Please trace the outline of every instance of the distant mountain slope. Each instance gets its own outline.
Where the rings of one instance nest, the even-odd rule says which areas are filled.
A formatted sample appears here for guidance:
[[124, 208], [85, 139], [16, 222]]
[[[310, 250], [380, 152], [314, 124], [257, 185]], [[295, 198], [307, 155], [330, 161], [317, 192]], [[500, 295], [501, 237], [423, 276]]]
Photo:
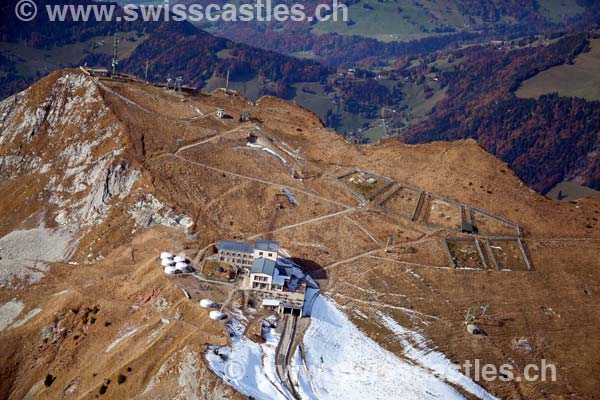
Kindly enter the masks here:
[[[117, 23], [99, 22], [78, 23], [71, 21], [52, 23], [40, 13], [34, 22], [24, 23], [13, 17], [15, 0], [2, 4], [3, 21], [0, 27], [0, 47], [4, 51], [0, 61], [0, 82], [4, 84], [0, 90], [0, 96], [4, 97], [24, 88], [34, 80], [57, 69], [84, 64], [110, 67], [112, 56], [112, 36], [116, 30], [120, 33], [120, 70], [144, 76], [146, 61], [150, 63], [150, 79], [163, 82], [168, 77], [183, 76], [187, 84], [199, 85], [216, 74], [224, 77], [229, 68], [232, 80], [259, 76], [274, 83], [264, 88], [264, 94], [270, 93], [284, 96], [289, 84], [299, 81], [319, 81], [332, 71], [313, 61], [298, 59], [236, 43], [226, 39], [215, 37], [185, 22], [146, 23], [141, 21], [133, 23], [121, 22]], [[93, 1], [79, 2], [63, 1], [62, 4], [91, 4]], [[46, 3], [59, 4], [46, 0], [38, 3], [38, 8], [44, 7]]]
[[[477, 39], [481, 42], [493, 39], [506, 39], [564, 29], [575, 23], [583, 21], [598, 13], [597, 3], [574, 0], [566, 0], [559, 2], [552, 0], [496, 0], [492, 1], [472, 0], [451, 0], [442, 2], [429, 0], [412, 1], [402, 0], [348, 0], [343, 2], [348, 8], [349, 21], [299, 22], [264, 23], [255, 21], [242, 23], [202, 22], [198, 25], [217, 35], [237, 41], [288, 54], [300, 52], [305, 56], [314, 57], [327, 64], [356, 63], [371, 58], [382, 59], [421, 52], [421, 45], [430, 43], [424, 51], [439, 50], [442, 42], [447, 46]], [[319, 3], [329, 3], [324, 0], [310, 0], [302, 3], [310, 16]], [[203, 5], [210, 0], [202, 0]], [[435, 49], [433, 43], [439, 44]]]
[[584, 33], [567, 37], [549, 46], [502, 51], [492, 46], [467, 48], [454, 54], [462, 60], [460, 67], [440, 74], [440, 81], [448, 87], [447, 98], [436, 105], [431, 115], [426, 121], [407, 132], [403, 137], [409, 144], [437, 140], [454, 140], [469, 137], [477, 139], [483, 147], [511, 165], [520, 177], [539, 191], [545, 192], [564, 179], [574, 179], [583, 184], [596, 188], [600, 185], [600, 102], [589, 102], [582, 99], [548, 95], [535, 99], [520, 99], [513, 93], [522, 81], [534, 75], [539, 71], [567, 62], [572, 63], [576, 55], [585, 50], [589, 44]]

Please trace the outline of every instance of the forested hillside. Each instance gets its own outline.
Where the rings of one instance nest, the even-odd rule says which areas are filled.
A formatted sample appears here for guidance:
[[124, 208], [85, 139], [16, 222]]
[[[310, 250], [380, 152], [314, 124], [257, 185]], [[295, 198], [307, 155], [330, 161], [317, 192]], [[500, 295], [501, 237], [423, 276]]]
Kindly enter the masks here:
[[567, 37], [549, 46], [517, 49], [512, 51], [500, 51], [493, 46], [473, 47], [459, 51], [454, 54], [457, 58], [463, 58], [459, 68], [440, 73], [441, 83], [448, 86], [447, 97], [436, 105], [429, 119], [403, 135], [404, 140], [410, 143], [425, 142], [435, 140], [451, 140], [469, 137], [477, 139], [482, 146], [511, 165], [520, 177], [543, 193], [562, 180], [576, 178], [579, 182], [596, 188], [600, 187], [600, 160], [597, 155], [600, 144], [600, 102], [591, 102], [575, 98], [564, 98], [553, 95], [542, 96], [538, 99], [520, 99], [514, 93], [520, 83], [538, 72], [559, 64], [572, 63], [576, 55], [587, 49], [588, 42], [584, 33]]

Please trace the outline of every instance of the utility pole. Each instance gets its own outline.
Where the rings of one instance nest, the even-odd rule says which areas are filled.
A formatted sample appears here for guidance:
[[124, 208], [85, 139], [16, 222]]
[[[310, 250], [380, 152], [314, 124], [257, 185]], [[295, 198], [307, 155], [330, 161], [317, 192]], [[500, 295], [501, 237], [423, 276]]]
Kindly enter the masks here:
[[145, 79], [146, 83], [148, 83], [148, 79], [149, 65], [149, 60], [146, 60], [145, 71]]
[[229, 83], [230, 71], [228, 67], [226, 79], [226, 85], [225, 92], [227, 95], [228, 91], [228, 87]]
[[182, 76], [177, 76], [175, 81], [176, 87], [180, 95], [181, 95], [181, 90], [183, 82], [183, 80]]
[[387, 137], [387, 132], [385, 118], [385, 107], [382, 107], [381, 110], [381, 119], [383, 124], [384, 132], [384, 137]]
[[118, 59], [118, 32], [115, 32], [114, 39], [113, 59], [112, 62], [112, 75], [115, 76], [117, 71], [117, 67], [119, 62]]

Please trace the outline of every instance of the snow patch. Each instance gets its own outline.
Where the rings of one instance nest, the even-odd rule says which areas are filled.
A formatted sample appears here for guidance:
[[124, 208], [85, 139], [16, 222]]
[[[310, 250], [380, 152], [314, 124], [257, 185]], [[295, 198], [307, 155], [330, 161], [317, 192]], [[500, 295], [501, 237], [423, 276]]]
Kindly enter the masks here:
[[277, 337], [267, 335], [267, 344], [261, 346], [244, 336], [244, 326], [234, 318], [230, 318], [228, 328], [232, 341], [232, 346], [210, 346], [205, 356], [211, 371], [242, 394], [259, 399], [282, 399], [287, 400], [288, 398], [281, 389], [283, 385], [277, 380], [274, 370], [275, 346], [273, 342]]
[[445, 380], [461, 387], [468, 392], [481, 399], [491, 400], [496, 398], [490, 394], [466, 376], [460, 372], [460, 368], [450, 361], [443, 353], [430, 349], [427, 345], [427, 340], [423, 336], [416, 332], [406, 329], [400, 325], [392, 318], [382, 313], [378, 313], [378, 316], [386, 328], [393, 332], [400, 342], [403, 348], [405, 356], [421, 366], [434, 372], [439, 377]]
[[24, 308], [26, 304], [20, 300], [12, 299], [12, 300], [0, 306], [0, 332], [4, 331], [7, 327], [11, 325], [13, 321], [17, 318]]
[[18, 328], [22, 326], [27, 323], [27, 322], [38, 314], [43, 310], [39, 308], [35, 308], [31, 310], [26, 314], [26, 315], [19, 320], [12, 324], [10, 327], [12, 329]]
[[300, 383], [298, 390], [304, 399], [374, 399], [449, 399], [464, 398], [456, 390], [424, 369], [401, 359], [383, 348], [359, 330], [332, 301], [321, 296], [317, 296], [312, 307], [311, 324], [304, 336], [304, 363], [296, 354], [294, 364], [305, 366], [297, 371], [296, 381]]

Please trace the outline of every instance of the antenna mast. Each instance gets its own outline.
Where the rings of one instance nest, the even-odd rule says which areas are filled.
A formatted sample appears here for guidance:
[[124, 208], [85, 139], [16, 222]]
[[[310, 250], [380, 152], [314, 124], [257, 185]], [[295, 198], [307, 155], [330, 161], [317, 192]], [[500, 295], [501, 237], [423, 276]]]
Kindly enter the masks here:
[[183, 82], [183, 80], [182, 76], [177, 76], [175, 83], [176, 85], [177, 90], [181, 96], [181, 90]]
[[229, 83], [230, 71], [228, 67], [226, 79], [226, 85], [225, 92], [227, 95], [228, 91], [228, 87]]
[[146, 83], [148, 82], [148, 78], [149, 64], [149, 60], [146, 60], [145, 71], [145, 79]]
[[114, 37], [114, 47], [113, 51], [112, 70], [112, 75], [115, 76], [117, 71], [117, 67], [119, 62], [118, 59], [118, 31], [116, 31]]

